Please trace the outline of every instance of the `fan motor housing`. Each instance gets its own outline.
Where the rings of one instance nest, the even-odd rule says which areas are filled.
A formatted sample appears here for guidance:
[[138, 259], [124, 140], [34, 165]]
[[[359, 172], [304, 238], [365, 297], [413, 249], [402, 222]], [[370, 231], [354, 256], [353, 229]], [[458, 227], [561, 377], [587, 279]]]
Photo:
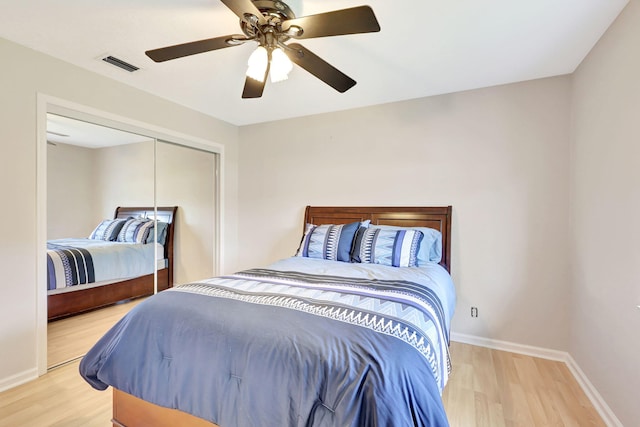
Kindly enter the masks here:
[[[295, 18], [295, 15], [287, 4], [278, 0], [252, 0], [255, 6], [270, 23], [270, 25], [275, 24], [277, 27], [283, 21]], [[253, 37], [260, 33], [260, 29], [246, 22], [245, 20], [241, 19], [240, 24], [243, 33], [249, 37]]]

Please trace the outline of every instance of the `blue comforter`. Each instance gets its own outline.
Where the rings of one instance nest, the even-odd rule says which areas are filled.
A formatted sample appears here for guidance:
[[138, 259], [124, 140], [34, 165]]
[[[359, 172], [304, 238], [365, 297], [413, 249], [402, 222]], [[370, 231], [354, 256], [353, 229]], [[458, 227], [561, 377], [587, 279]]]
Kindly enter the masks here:
[[182, 410], [225, 427], [274, 426], [448, 426], [440, 395], [449, 374], [447, 315], [435, 292], [421, 284], [400, 280], [374, 280], [261, 269], [254, 269], [164, 291], [138, 305], [106, 334], [85, 356], [80, 365], [80, 373], [96, 390], [112, 386], [158, 405]]

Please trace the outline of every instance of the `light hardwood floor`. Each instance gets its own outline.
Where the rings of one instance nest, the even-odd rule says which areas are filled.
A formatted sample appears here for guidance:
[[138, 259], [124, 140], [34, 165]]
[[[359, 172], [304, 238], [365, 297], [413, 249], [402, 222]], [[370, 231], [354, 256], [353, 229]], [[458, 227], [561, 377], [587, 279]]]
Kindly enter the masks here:
[[86, 352], [102, 335], [131, 309], [145, 299], [143, 298], [105, 308], [85, 313], [72, 317], [48, 323], [48, 346], [47, 365], [49, 369], [60, 365], [83, 356]]
[[101, 336], [125, 314], [142, 300], [142, 299], [48, 323], [48, 360], [49, 372], [36, 380], [7, 391], [0, 393], [0, 427], [111, 427], [111, 413], [112, 403], [110, 391], [102, 392], [95, 390], [81, 378], [78, 372], [79, 360]]
[[597, 426], [606, 426], [564, 363], [453, 342], [450, 349], [452, 360], [452, 374], [443, 394], [443, 401], [452, 427], [475, 426], [481, 427], [520, 426], [574, 426], [578, 427]]
[[[567, 368], [562, 363], [453, 342], [451, 346], [453, 368], [451, 377], [443, 395], [444, 404], [452, 427], [547, 426], [605, 426]], [[63, 363], [39, 379], [0, 394], [0, 427], [18, 426], [31, 427], [111, 427], [111, 391], [102, 392], [92, 389], [78, 374], [79, 359], [71, 362]], [[61, 334], [60, 341], [77, 341], [73, 346], [59, 344], [54, 352], [65, 348], [56, 357], [63, 361], [72, 359], [87, 349], [114, 323], [129, 309], [131, 305], [114, 307], [70, 319], [58, 325], [50, 324], [50, 339]], [[84, 338], [71, 340], [67, 334], [78, 334]], [[75, 322], [82, 325], [80, 329], [76, 328]]]

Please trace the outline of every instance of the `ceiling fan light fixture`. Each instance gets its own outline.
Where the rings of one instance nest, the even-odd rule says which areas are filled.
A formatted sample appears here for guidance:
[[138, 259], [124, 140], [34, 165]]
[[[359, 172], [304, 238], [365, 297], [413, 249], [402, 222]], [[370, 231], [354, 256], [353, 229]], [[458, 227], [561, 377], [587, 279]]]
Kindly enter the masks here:
[[293, 64], [281, 48], [275, 48], [271, 54], [270, 77], [272, 83], [283, 81], [288, 79], [288, 74], [293, 70]]
[[248, 62], [248, 68], [246, 74], [246, 76], [260, 82], [264, 82], [266, 77], [266, 73], [269, 60], [268, 57], [268, 53], [265, 47], [259, 46], [250, 56]]
[[277, 82], [287, 79], [294, 63], [337, 91], [343, 93], [355, 85], [356, 81], [298, 43], [285, 43], [292, 39], [305, 39], [376, 32], [380, 31], [380, 26], [371, 7], [366, 5], [336, 10], [298, 18], [284, 1], [289, 0], [221, 0], [227, 8], [240, 19], [240, 28], [244, 35], [231, 35], [211, 38], [173, 45], [147, 51], [146, 55], [156, 63], [240, 45], [248, 41], [258, 42], [258, 48], [250, 55], [242, 95], [243, 99], [258, 98], [262, 96], [268, 74], [271, 74], [271, 82]]

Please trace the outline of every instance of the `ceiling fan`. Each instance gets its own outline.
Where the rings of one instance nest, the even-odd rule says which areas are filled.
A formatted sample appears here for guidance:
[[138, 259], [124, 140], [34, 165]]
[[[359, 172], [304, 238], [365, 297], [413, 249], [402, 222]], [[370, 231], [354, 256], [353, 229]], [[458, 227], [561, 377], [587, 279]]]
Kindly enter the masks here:
[[373, 10], [368, 6], [361, 6], [297, 18], [287, 4], [278, 0], [220, 0], [240, 18], [240, 26], [244, 35], [230, 35], [207, 39], [150, 50], [144, 53], [156, 63], [201, 53], [240, 45], [248, 41], [255, 41], [259, 45], [249, 58], [247, 75], [241, 98], [258, 98], [262, 96], [267, 76], [270, 75], [272, 82], [286, 79], [294, 63], [335, 89], [342, 93], [354, 86], [357, 82], [298, 43], [284, 43], [291, 39], [304, 39], [381, 31]]

